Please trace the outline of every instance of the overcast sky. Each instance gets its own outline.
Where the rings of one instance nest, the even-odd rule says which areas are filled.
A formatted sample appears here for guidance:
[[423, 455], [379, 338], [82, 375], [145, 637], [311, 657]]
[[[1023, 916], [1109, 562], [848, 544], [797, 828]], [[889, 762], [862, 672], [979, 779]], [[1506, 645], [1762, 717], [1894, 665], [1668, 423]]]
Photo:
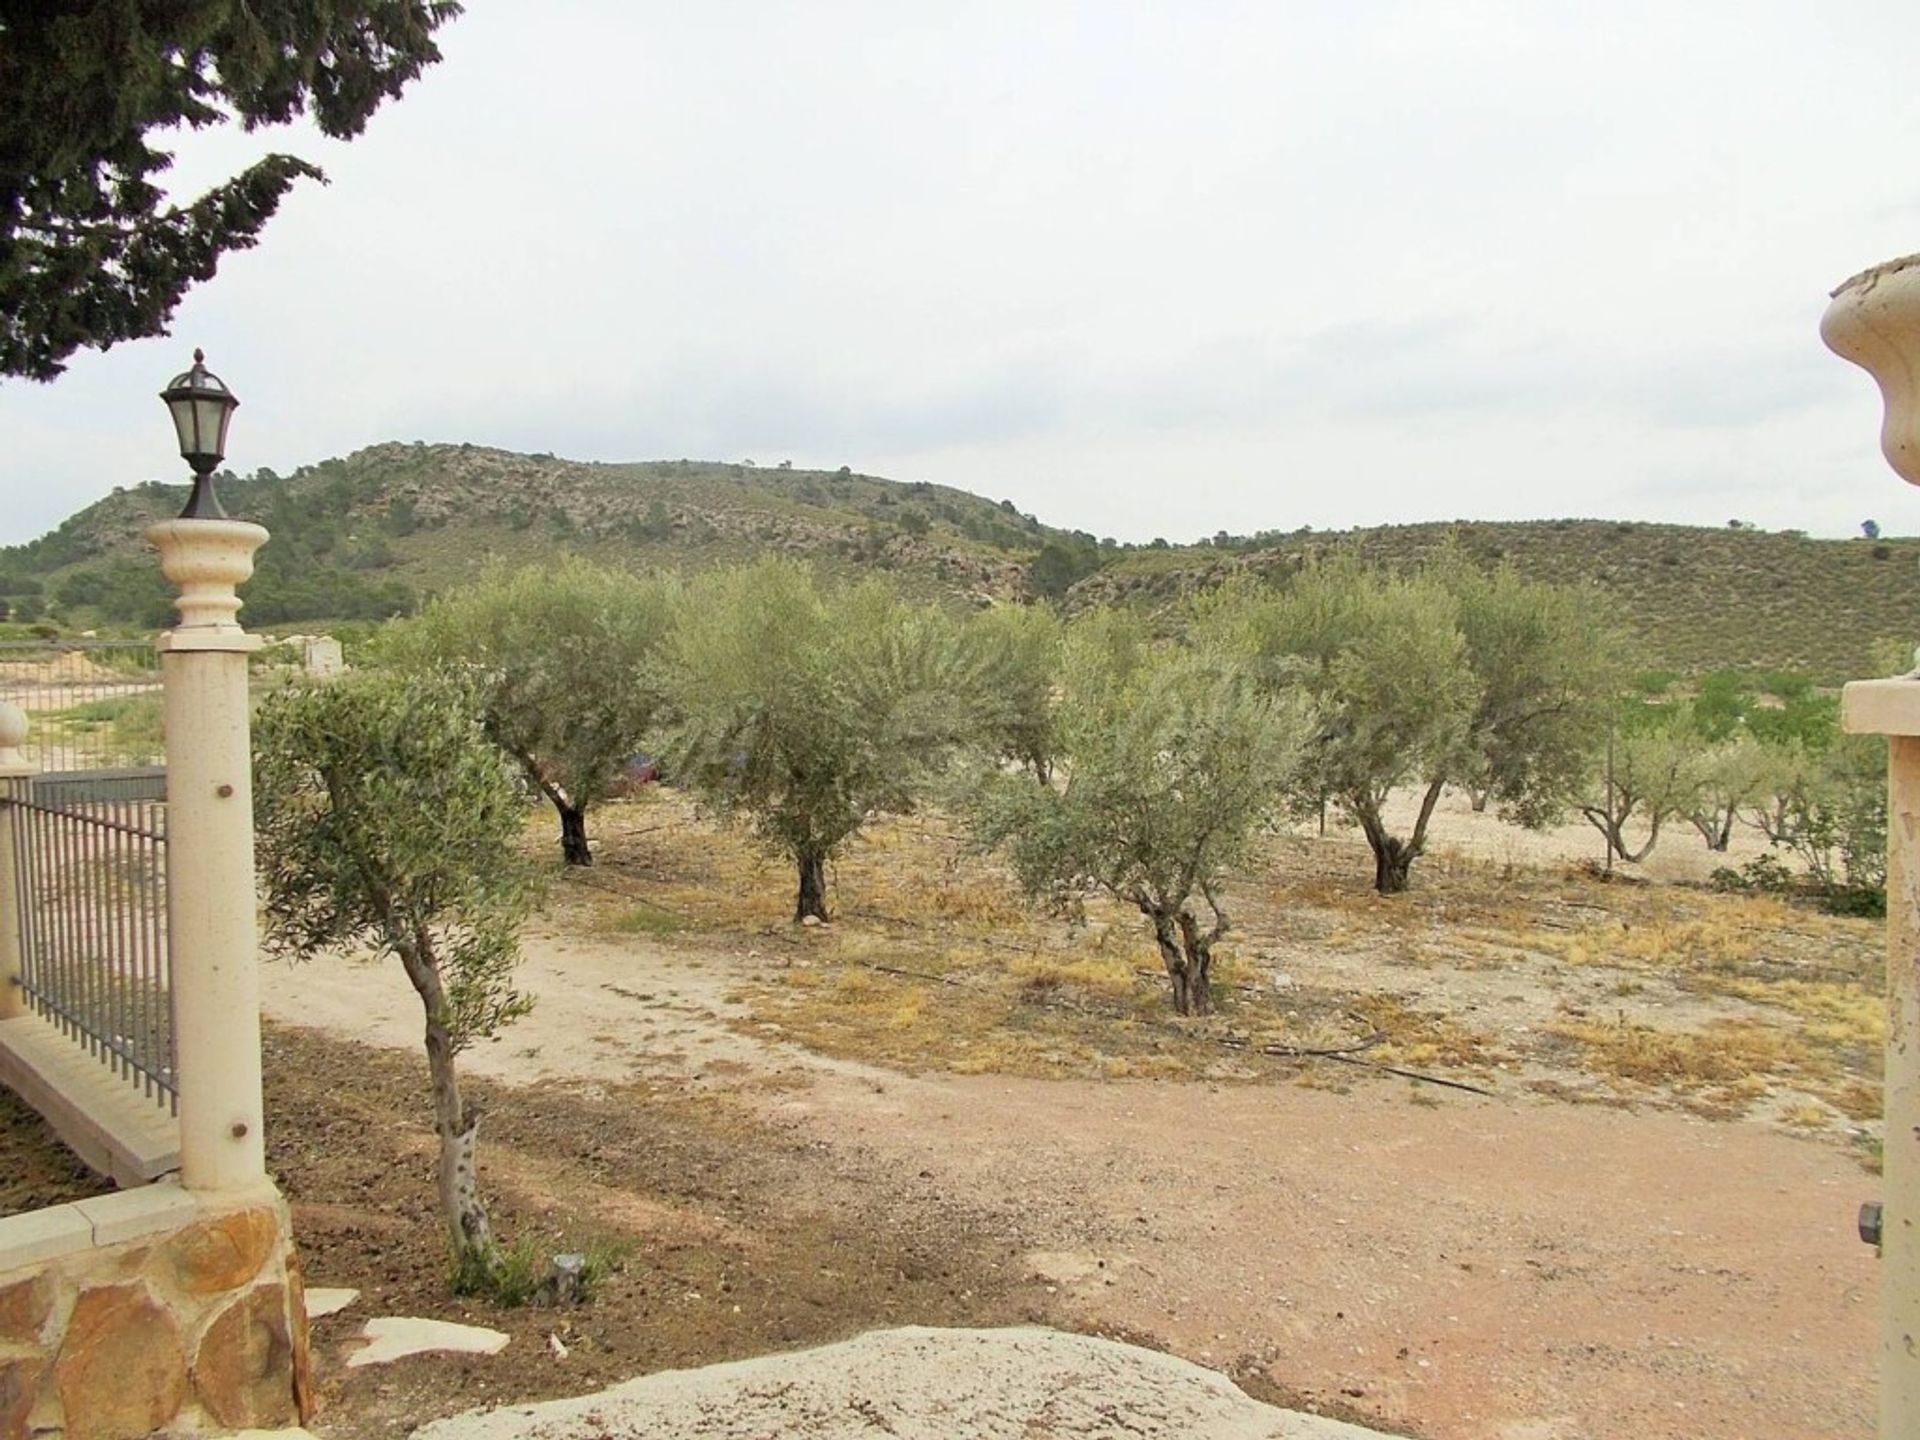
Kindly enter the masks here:
[[1872, 382], [1822, 349], [1815, 331], [1827, 291], [1857, 269], [1920, 248], [1920, 8], [1909, 0], [1587, 5], [1534, 0], [1086, 3], [651, 3], [475, 0], [443, 34], [444, 60], [346, 146], [304, 132], [188, 137], [175, 178], [186, 195], [271, 147], [319, 161], [332, 183], [297, 188], [255, 248], [183, 303], [171, 337], [80, 354], [52, 386], [0, 382], [0, 542], [29, 538], [116, 485], [183, 476], [157, 392], [198, 343], [242, 399], [229, 448], [234, 469], [292, 468], [383, 440], [469, 441], [585, 459], [748, 458], [943, 482], [1014, 502], [1050, 522], [1129, 539], [1450, 518], [1623, 517], [1853, 533], [1870, 516], [1892, 533], [1920, 532], [1920, 499], [1878, 459]]

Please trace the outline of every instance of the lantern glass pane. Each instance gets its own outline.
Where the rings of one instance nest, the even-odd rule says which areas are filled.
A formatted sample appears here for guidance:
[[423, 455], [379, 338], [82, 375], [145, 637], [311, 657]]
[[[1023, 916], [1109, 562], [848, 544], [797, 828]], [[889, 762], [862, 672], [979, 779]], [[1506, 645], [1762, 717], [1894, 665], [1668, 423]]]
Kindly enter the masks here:
[[223, 435], [228, 407], [225, 396], [217, 394], [204, 394], [194, 401], [197, 453], [217, 457], [224, 455]]
[[184, 458], [197, 452], [195, 421], [195, 407], [193, 402], [186, 398], [176, 398], [168, 402], [179, 444], [180, 452]]

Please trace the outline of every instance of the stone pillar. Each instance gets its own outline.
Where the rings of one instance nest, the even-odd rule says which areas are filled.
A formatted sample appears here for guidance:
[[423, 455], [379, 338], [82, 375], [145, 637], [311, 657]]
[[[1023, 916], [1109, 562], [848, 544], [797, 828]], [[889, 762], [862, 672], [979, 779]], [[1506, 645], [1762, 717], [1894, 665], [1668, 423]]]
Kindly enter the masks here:
[[1881, 1394], [1883, 1438], [1911, 1437], [1920, 1421], [1920, 677], [1849, 683], [1843, 696], [1843, 723], [1848, 732], [1886, 735], [1889, 747], [1887, 926], [1888, 1028], [1885, 1053], [1883, 1142]]
[[230, 520], [180, 519], [154, 525], [145, 534], [160, 553], [163, 573], [180, 588], [177, 627], [160, 637], [168, 781], [168, 920], [179, 1094], [182, 1182], [189, 1191], [225, 1191], [265, 1185], [247, 655], [262, 643], [238, 625], [236, 586], [252, 574], [252, 555], [269, 536], [261, 526]]
[[[0, 1020], [15, 1018], [28, 1012], [21, 981], [23, 972], [27, 895], [19, 865], [21, 858], [15, 831], [20, 819], [16, 810], [0, 808]], [[27, 737], [27, 717], [18, 707], [0, 702], [0, 794], [24, 799], [29, 792], [34, 767], [26, 762], [22, 748]]]
[[[1843, 694], [1843, 724], [1848, 731], [1888, 736], [1889, 776], [1887, 900], [1888, 1033], [1885, 1056], [1882, 1229], [1881, 1440], [1909, 1440], [1920, 1431], [1920, 675], [1849, 684]], [[1920, 485], [1920, 256], [1912, 256], [1865, 271], [1836, 290], [1821, 325], [1822, 338], [1834, 352], [1870, 371], [1880, 387], [1885, 407], [1880, 446], [1890, 465], [1908, 482]]]

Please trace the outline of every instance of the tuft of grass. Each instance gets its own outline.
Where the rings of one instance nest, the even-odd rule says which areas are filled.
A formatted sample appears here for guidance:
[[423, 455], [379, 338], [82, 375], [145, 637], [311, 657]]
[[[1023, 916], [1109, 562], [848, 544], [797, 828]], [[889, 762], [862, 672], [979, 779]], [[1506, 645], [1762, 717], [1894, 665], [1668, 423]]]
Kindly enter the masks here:
[[1130, 998], [1141, 989], [1140, 969], [1142, 957], [1135, 952], [1108, 950], [1064, 955], [1036, 953], [1009, 957], [1007, 971], [1032, 991], [1063, 991], [1078, 990], [1088, 995], [1112, 1000]]
[[614, 917], [607, 928], [615, 933], [663, 938], [680, 933], [684, 926], [678, 917], [669, 911], [643, 902]]
[[1820, 1098], [1850, 1120], [1860, 1122], [1881, 1119], [1883, 1106], [1882, 1087], [1857, 1080], [1848, 1080], [1820, 1090]]
[[1440, 1012], [1416, 1009], [1396, 994], [1381, 994], [1355, 998], [1351, 1007], [1387, 1039], [1368, 1054], [1368, 1058], [1410, 1067], [1445, 1067], [1483, 1071], [1503, 1056], [1487, 1037]]
[[[565, 1247], [556, 1252], [529, 1235], [509, 1246], [498, 1246], [487, 1256], [468, 1252], [455, 1263], [450, 1285], [456, 1295], [483, 1297], [504, 1308], [519, 1308], [547, 1302], [552, 1260], [557, 1253], [569, 1253]], [[608, 1276], [620, 1271], [633, 1243], [596, 1240], [588, 1240], [572, 1251], [584, 1257], [579, 1294], [580, 1304], [589, 1302]]]
[[1549, 1024], [1548, 1032], [1574, 1044], [1587, 1068], [1612, 1077], [1649, 1086], [1663, 1086], [1684, 1093], [1710, 1086], [1730, 1087], [1763, 1075], [1786, 1073], [1825, 1073], [1818, 1057], [1785, 1030], [1750, 1020], [1724, 1018], [1695, 1031], [1671, 1031], [1621, 1020], [1610, 1023], [1568, 1017]]

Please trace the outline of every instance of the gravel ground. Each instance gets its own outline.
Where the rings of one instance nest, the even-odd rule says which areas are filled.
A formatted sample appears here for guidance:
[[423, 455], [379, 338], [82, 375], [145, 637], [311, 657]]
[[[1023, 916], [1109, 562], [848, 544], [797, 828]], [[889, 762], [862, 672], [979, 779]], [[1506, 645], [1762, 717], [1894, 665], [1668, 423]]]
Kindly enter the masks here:
[[417, 1440], [781, 1440], [870, 1440], [878, 1434], [912, 1440], [1135, 1440], [1152, 1435], [1195, 1440], [1378, 1440], [1378, 1432], [1283, 1411], [1250, 1399], [1217, 1373], [1141, 1347], [1042, 1329], [954, 1330], [915, 1327], [876, 1332], [821, 1349], [647, 1377], [589, 1396], [528, 1407], [513, 1406], [448, 1418], [419, 1430]]
[[[1841, 1146], [1746, 1122], [1552, 1102], [1518, 1089], [1487, 1098], [1316, 1069], [1301, 1083], [1048, 1080], [892, 1072], [798, 1061], [790, 1045], [747, 1043], [712, 1000], [756, 962], [632, 941], [531, 946], [526, 976], [544, 1001], [505, 1041], [472, 1052], [473, 1071], [495, 1076], [481, 1161], [521, 1226], [551, 1210], [596, 1214], [639, 1240], [641, 1268], [608, 1303], [579, 1313], [594, 1346], [561, 1366], [517, 1346], [457, 1381], [425, 1369], [386, 1396], [356, 1386], [341, 1401], [363, 1434], [483, 1402], [579, 1391], [664, 1366], [736, 1358], [897, 1324], [990, 1325], [1035, 1321], [1137, 1340], [1227, 1373], [1258, 1398], [1434, 1440], [1862, 1440], [1872, 1434], [1876, 1263], [1853, 1235], [1853, 1210], [1879, 1186]], [[336, 1112], [335, 1129], [286, 1165], [287, 1183], [319, 1192], [365, 1186], [392, 1212], [407, 1185], [426, 1203], [426, 1131], [383, 1152], [367, 1145], [375, 1117], [408, 1110], [397, 1080], [343, 1112], [337, 1097], [392, 1067], [337, 1059], [303, 1090]], [[315, 1284], [387, 1285], [386, 1313], [438, 1284], [429, 1226], [422, 1242], [315, 1203], [304, 1210]], [[359, 1013], [367, 1041], [415, 1049], [414, 1002], [397, 970], [322, 963], [270, 972], [270, 1008], [308, 1021]], [[538, 1347], [538, 1321], [440, 1310], [423, 1312], [519, 1329]], [[747, 1290], [740, 1319], [710, 1302], [727, 1283]], [[402, 1251], [414, 1257], [390, 1280], [376, 1272]]]

